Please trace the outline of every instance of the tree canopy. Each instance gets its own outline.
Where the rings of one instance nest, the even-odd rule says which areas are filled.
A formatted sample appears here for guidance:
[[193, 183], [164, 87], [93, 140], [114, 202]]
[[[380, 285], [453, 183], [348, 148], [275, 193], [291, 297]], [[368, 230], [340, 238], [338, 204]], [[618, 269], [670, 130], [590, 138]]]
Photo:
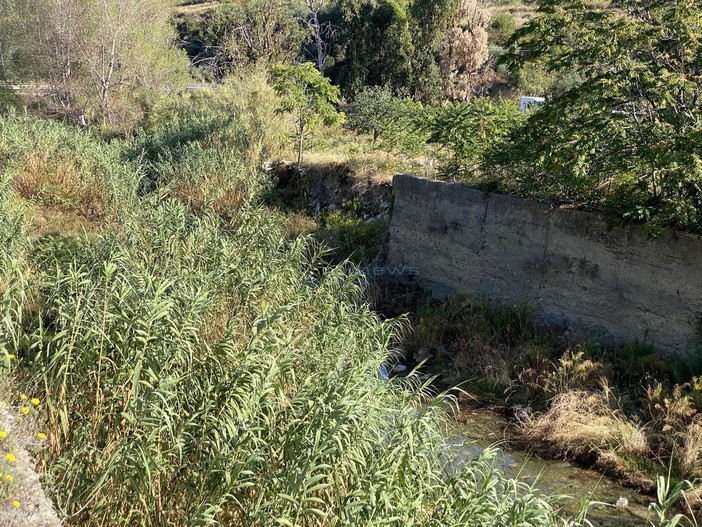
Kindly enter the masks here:
[[344, 115], [338, 112], [335, 105], [339, 103], [339, 89], [331, 84], [329, 80], [321, 75], [313, 63], [307, 63], [300, 65], [277, 65], [273, 67], [272, 85], [277, 94], [281, 97], [280, 112], [290, 112], [294, 117], [297, 125], [298, 147], [298, 158], [297, 165], [299, 170], [302, 158], [304, 135], [307, 130], [322, 124], [331, 125], [339, 124], [343, 121]]
[[184, 55], [174, 48], [176, 36], [170, 22], [171, 0], [106, 0], [99, 2], [83, 0], [0, 0], [0, 8], [5, 13], [0, 22], [0, 32], [12, 37], [5, 45], [3, 62], [13, 65], [10, 77], [28, 80], [38, 79], [48, 84], [53, 111], [60, 115], [85, 123], [92, 120], [105, 124], [122, 126], [131, 121], [134, 114], [141, 112], [143, 88], [153, 92], [184, 88], [188, 80], [188, 66]]
[[555, 195], [579, 204], [612, 208], [625, 217], [695, 230], [702, 227], [702, 51], [702, 6], [694, 0], [612, 0], [608, 6], [598, 8], [583, 0], [540, 0], [537, 17], [516, 32], [510, 41], [513, 51], [505, 60], [514, 68], [539, 61], [551, 72], [562, 74], [577, 71], [582, 81], [551, 101], [531, 118], [515, 135], [511, 148], [495, 153], [491, 170], [501, 170], [506, 185], [516, 185], [533, 195]]

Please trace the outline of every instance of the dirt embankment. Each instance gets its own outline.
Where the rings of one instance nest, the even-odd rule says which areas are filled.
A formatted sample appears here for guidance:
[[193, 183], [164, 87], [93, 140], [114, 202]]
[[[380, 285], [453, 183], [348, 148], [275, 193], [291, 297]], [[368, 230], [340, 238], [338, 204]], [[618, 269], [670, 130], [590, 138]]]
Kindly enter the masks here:
[[369, 176], [358, 176], [349, 166], [334, 164], [320, 164], [304, 169], [299, 175], [294, 166], [284, 161], [277, 161], [268, 164], [265, 168], [271, 175], [278, 191], [286, 203], [296, 202], [313, 214], [345, 210], [354, 214], [365, 220], [373, 220], [388, 222], [392, 201], [392, 184], [386, 181], [380, 182]]

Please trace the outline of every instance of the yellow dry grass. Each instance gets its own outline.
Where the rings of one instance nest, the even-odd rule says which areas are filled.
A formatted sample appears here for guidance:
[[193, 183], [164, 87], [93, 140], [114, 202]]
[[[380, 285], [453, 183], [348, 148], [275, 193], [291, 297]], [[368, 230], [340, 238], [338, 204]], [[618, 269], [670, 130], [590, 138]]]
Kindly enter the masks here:
[[684, 437], [684, 444], [681, 457], [681, 467], [686, 477], [698, 478], [702, 477], [702, 420], [699, 415], [697, 419], [687, 427]]
[[[421, 175], [433, 176], [435, 172], [434, 164], [430, 158], [423, 156], [412, 158], [404, 156], [396, 152], [383, 149], [379, 143], [374, 143], [369, 135], [358, 134], [344, 129], [333, 129], [322, 127], [311, 136], [306, 147], [303, 159], [303, 165], [307, 168], [324, 167], [329, 168], [335, 166], [341, 170], [345, 170], [358, 179], [369, 179], [376, 183], [390, 183], [394, 175], [400, 173], [411, 173]], [[293, 153], [292, 149], [287, 153], [292, 157]]]
[[213, 1], [208, 1], [196, 3], [190, 2], [184, 2], [176, 6], [175, 11], [176, 15], [190, 16], [195, 15], [201, 15], [217, 7], [221, 3], [217, 0], [211, 0]]
[[549, 409], [546, 413], [528, 418], [522, 425], [526, 434], [529, 438], [541, 440], [551, 444], [563, 454], [584, 454], [595, 451], [612, 450], [622, 454], [639, 454], [648, 451], [646, 436], [640, 427], [629, 421], [616, 410], [611, 409], [606, 394], [581, 391], [572, 391], [557, 395], [552, 401]]
[[[201, 213], [206, 208], [210, 208], [218, 215], [224, 219], [232, 219], [242, 203], [244, 196], [243, 190], [238, 189], [221, 177], [215, 177], [208, 181], [208, 186], [204, 186], [201, 182], [197, 183], [193, 183], [181, 180], [176, 182], [173, 187], [175, 193], [175, 197], [183, 203], [187, 205], [197, 214]], [[218, 189], [214, 196], [209, 189]]]
[[22, 198], [40, 203], [45, 206], [66, 212], [72, 212], [92, 220], [98, 220], [104, 217], [104, 196], [101, 182], [74, 158], [57, 154], [50, 156], [47, 152], [37, 151], [28, 154], [16, 164], [12, 180], [13, 186]]

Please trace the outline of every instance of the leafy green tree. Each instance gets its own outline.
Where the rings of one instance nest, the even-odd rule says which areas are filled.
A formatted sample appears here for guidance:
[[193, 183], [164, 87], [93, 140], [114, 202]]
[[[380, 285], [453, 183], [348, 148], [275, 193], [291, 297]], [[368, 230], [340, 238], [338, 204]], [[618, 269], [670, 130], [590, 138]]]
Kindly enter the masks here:
[[[668, 225], [694, 230], [702, 230], [702, 80], [702, 5], [693, 0], [612, 0], [607, 7], [597, 8], [582, 0], [540, 0], [537, 16], [514, 34], [510, 42], [516, 52], [508, 56], [508, 65], [519, 67], [537, 62], [554, 74], [578, 73], [580, 81], [531, 116], [527, 124], [515, 135], [512, 147], [492, 155], [494, 171], [501, 171], [503, 183], [531, 195], [550, 195], [583, 205], [608, 208], [627, 218], [647, 222], [654, 227]], [[526, 55], [515, 50], [528, 50]]]
[[394, 95], [390, 89], [376, 86], [371, 86], [363, 89], [346, 107], [347, 126], [356, 132], [372, 134], [374, 143], [381, 139], [383, 147], [390, 150], [396, 150], [408, 155], [415, 155], [421, 151], [426, 143], [426, 135], [417, 124], [425, 115], [424, 106], [408, 97], [399, 97]]
[[428, 135], [427, 143], [439, 145], [443, 156], [440, 172], [443, 176], [458, 179], [475, 178], [482, 162], [484, 154], [488, 151], [504, 144], [509, 134], [523, 122], [524, 116], [515, 102], [510, 100], [496, 101], [489, 98], [473, 98], [470, 103], [462, 102], [454, 102], [429, 111], [422, 125]]
[[412, 30], [415, 41], [415, 53], [413, 57], [414, 67], [411, 91], [417, 98], [426, 102], [434, 102], [442, 99], [448, 85], [448, 80], [442, 69], [445, 59], [446, 34], [455, 18], [462, 0], [416, 0], [411, 4]]
[[347, 122], [348, 128], [359, 133], [373, 134], [373, 141], [376, 142], [380, 136], [397, 116], [397, 109], [396, 100], [392, 92], [389, 88], [374, 86], [363, 88], [346, 108]]
[[321, 124], [330, 126], [342, 123], [344, 118], [343, 113], [338, 112], [335, 106], [339, 103], [340, 92], [338, 88], [332, 85], [328, 79], [322, 76], [313, 63], [307, 63], [300, 65], [275, 65], [273, 69], [272, 84], [275, 91], [281, 98], [281, 103], [279, 111], [293, 114], [297, 128], [298, 153], [297, 166], [299, 172], [301, 166], [305, 133]]
[[330, 13], [332, 23], [342, 27], [331, 43], [331, 53], [336, 64], [330, 71], [331, 76], [347, 95], [353, 97], [365, 86], [390, 87], [395, 93], [407, 93], [419, 101], [436, 103], [448, 97], [466, 98], [471, 93], [475, 75], [487, 59], [487, 36], [486, 27], [489, 19], [479, 0], [344, 0], [337, 3], [336, 11]]
[[380, 0], [376, 3], [365, 0], [361, 2], [343, 2], [338, 8], [337, 19], [343, 26], [332, 45], [337, 64], [329, 73], [337, 84], [343, 87], [345, 94], [353, 96], [365, 86], [385, 86], [397, 91], [407, 87], [411, 78], [412, 69], [411, 65], [414, 49], [406, 0]]
[[507, 13], [498, 13], [491, 19], [489, 27], [489, 36], [492, 43], [500, 46], [504, 45], [517, 29], [516, 19], [511, 15]]

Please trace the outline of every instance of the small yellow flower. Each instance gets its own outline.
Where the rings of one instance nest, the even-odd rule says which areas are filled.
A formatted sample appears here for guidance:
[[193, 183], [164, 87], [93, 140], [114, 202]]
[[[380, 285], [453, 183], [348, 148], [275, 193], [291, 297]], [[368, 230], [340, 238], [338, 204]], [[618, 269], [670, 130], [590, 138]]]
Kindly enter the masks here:
[[8, 356], [9, 360], [13, 360], [15, 359], [15, 355], [13, 354], [8, 354]]
[[31, 404], [34, 406], [38, 406], [40, 404], [40, 400], [37, 398], [32, 398], [31, 400]]
[[21, 394], [20, 396], [20, 400], [24, 401], [28, 399], [28, 396], [25, 394]]
[[45, 433], [41, 432], [37, 434], [38, 439], [43, 440], [47, 437]]
[[14, 462], [16, 458], [14, 454], [10, 453], [8, 453], [5, 455], [5, 459], [8, 463], [12, 463]]
[[12, 503], [13, 507], [15, 508], [19, 508], [20, 506], [20, 502], [16, 500], [15, 499]]
[[5, 439], [7, 436], [7, 432], [3, 431], [0, 431], [0, 439]]
[[13, 477], [9, 474], [8, 473], [5, 477], [5, 478], [8, 482], [12, 482], [13, 481]]
[[27, 415], [29, 414], [30, 410], [30, 408], [28, 407], [22, 407], [21, 410], [22, 414], [26, 416]]

